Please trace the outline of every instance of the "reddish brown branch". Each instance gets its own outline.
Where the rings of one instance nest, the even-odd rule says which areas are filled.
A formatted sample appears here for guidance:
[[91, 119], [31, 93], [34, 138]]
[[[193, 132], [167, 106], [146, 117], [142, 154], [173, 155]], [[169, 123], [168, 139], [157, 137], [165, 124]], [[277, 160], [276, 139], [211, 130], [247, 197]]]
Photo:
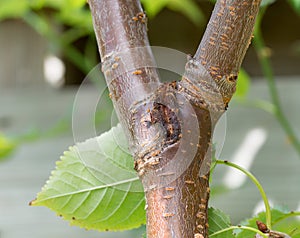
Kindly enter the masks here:
[[216, 81], [219, 87], [226, 104], [229, 102], [235, 90], [237, 76], [242, 62], [249, 45], [251, 42], [255, 20], [258, 13], [261, 0], [236, 0], [232, 1], [228, 0], [219, 0], [216, 4], [206, 30], [194, 58], [200, 61], [201, 63]]
[[[197, 151], [189, 168], [171, 184], [175, 192], [166, 191], [166, 187], [159, 189], [150, 191], [146, 194], [148, 205], [148, 233], [149, 237], [208, 237], [208, 226], [207, 209], [209, 194], [209, 170], [200, 176], [201, 169], [207, 165], [207, 157], [210, 157], [210, 146], [212, 130], [219, 117], [226, 108], [235, 90], [237, 75], [247, 49], [250, 43], [256, 16], [258, 12], [260, 1], [254, 0], [250, 1], [240, 0], [231, 1], [219, 0], [216, 5], [206, 31], [196, 54], [186, 65], [186, 72], [182, 79], [178, 84], [179, 91], [187, 97], [195, 109], [200, 127], [200, 138]], [[167, 156], [162, 158], [167, 160]], [[169, 153], [167, 149], [165, 153]], [[191, 186], [193, 183], [195, 187]]]
[[[179, 83], [165, 84], [159, 87], [159, 82], [151, 52], [148, 46], [146, 31], [146, 19], [138, 0], [90, 0], [90, 5], [103, 66], [102, 66], [112, 98], [122, 124], [131, 142], [130, 146], [135, 158], [135, 165], [146, 190], [147, 210], [147, 238], [208, 238], [208, 226], [207, 209], [209, 194], [209, 166], [211, 137], [215, 123], [234, 93], [238, 71], [250, 42], [256, 15], [258, 11], [260, 0], [219, 0], [216, 5], [203, 38], [195, 56], [187, 63], [185, 75]], [[191, 117], [197, 124], [191, 124]], [[197, 139], [190, 140], [194, 135]], [[191, 111], [186, 110], [190, 106]]]
[[[204, 158], [210, 158], [209, 150], [211, 130], [211, 119], [208, 111], [195, 108], [196, 115], [199, 120], [200, 132], [199, 141], [194, 144], [190, 143], [186, 151], [182, 151], [188, 155], [179, 157], [177, 163], [178, 169], [184, 164], [184, 160], [192, 159], [191, 163], [186, 170], [171, 183], [160, 188], [147, 191], [146, 195], [148, 208], [147, 211], [147, 236], [158, 238], [179, 238], [183, 237], [192, 238], [200, 238], [207, 237], [208, 233], [207, 206], [210, 192], [208, 183], [209, 173], [202, 167]], [[166, 160], [174, 159], [174, 155], [177, 151], [179, 144], [175, 144], [175, 146], [167, 148], [161, 155], [161, 163]], [[193, 146], [198, 148], [196, 153], [190, 159], [188, 154]], [[169, 173], [176, 173], [176, 167], [172, 170], [169, 170]], [[200, 174], [201, 167], [205, 170], [204, 174]], [[165, 182], [161, 181], [162, 185]]]
[[145, 23], [146, 23], [145, 19], [138, 19], [139, 15], [144, 13], [138, 0], [117, 0], [113, 1], [97, 0], [89, 0], [89, 4], [92, 12], [94, 27], [98, 42], [100, 54], [102, 60], [107, 55], [114, 51], [120, 51], [118, 52], [126, 51], [130, 48], [149, 46], [147, 35]]
[[147, 19], [138, 0], [115, 0], [111, 1], [105, 0], [88, 0], [92, 14], [94, 26], [102, 62], [102, 70], [105, 76], [109, 88], [110, 94], [124, 129], [127, 130], [131, 126], [129, 121], [130, 115], [129, 108], [135, 103], [145, 98], [157, 88], [159, 84], [159, 79], [156, 71], [155, 64], [149, 44], [147, 34]]

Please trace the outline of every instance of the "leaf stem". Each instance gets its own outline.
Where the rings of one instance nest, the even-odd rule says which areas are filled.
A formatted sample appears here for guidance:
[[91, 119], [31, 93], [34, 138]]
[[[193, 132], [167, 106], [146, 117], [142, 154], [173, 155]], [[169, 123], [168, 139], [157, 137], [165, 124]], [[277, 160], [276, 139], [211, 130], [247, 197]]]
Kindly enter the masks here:
[[291, 217], [300, 216], [300, 211], [296, 212], [291, 212], [287, 214], [285, 214], [285, 216], [280, 217], [280, 218], [273, 222], [273, 226], [274, 225], [280, 222], [281, 222], [281, 221]]
[[261, 22], [266, 9], [266, 7], [263, 7], [257, 17], [256, 26], [255, 24], [254, 33], [255, 37], [254, 38], [254, 46], [258, 56], [258, 59], [262, 69], [264, 75], [267, 80], [270, 94], [272, 102], [274, 105], [274, 115], [277, 119], [280, 124], [287, 135], [291, 143], [300, 157], [300, 142], [293, 130], [282, 109], [277, 88], [275, 83], [273, 71], [270, 62], [270, 56], [266, 52], [266, 47], [263, 38], [261, 30]]
[[255, 228], [250, 227], [246, 226], [230, 226], [230, 227], [223, 229], [212, 234], [209, 236], [212, 237], [218, 235], [224, 232], [236, 229], [239, 229], [252, 231], [259, 234], [264, 237], [268, 237], [267, 235]]
[[272, 224], [271, 223], [271, 211], [267, 196], [261, 184], [260, 183], [252, 173], [237, 165], [228, 161], [217, 160], [216, 163], [219, 164], [224, 164], [237, 169], [239, 170], [245, 174], [251, 179], [258, 189], [261, 195], [265, 206], [266, 212], [266, 224], [269, 229], [271, 229]]

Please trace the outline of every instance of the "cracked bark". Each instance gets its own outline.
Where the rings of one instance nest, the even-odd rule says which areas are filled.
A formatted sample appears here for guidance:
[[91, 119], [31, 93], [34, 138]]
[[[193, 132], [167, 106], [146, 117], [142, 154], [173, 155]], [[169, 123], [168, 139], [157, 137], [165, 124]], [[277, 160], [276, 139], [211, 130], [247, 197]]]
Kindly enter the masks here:
[[102, 63], [102, 70], [105, 76], [113, 102], [121, 123], [128, 137], [130, 148], [134, 157], [136, 169], [144, 185], [147, 205], [147, 236], [161, 238], [197, 238], [208, 237], [208, 225], [207, 210], [209, 195], [209, 173], [211, 153], [211, 137], [215, 124], [226, 108], [235, 90], [237, 76], [240, 66], [250, 42], [255, 21], [259, 8], [260, 0], [219, 0], [216, 4], [203, 38], [195, 55], [187, 62], [185, 72], [180, 82], [161, 84], [157, 73], [147, 37], [147, 20], [139, 2], [135, 0], [116, 0], [112, 1], [98, 0], [89, 0]]

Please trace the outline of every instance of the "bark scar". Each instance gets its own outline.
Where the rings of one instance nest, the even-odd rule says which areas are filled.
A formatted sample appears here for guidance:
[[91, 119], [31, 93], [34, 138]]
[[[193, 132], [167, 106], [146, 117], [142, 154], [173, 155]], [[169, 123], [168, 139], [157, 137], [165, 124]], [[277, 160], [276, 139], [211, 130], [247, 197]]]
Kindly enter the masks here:
[[175, 143], [178, 139], [179, 141], [179, 136], [181, 131], [180, 128], [180, 124], [176, 115], [174, 111], [167, 106], [160, 103], [154, 102], [154, 107], [152, 111], [150, 113], [151, 119], [151, 123], [155, 124], [156, 123], [161, 123], [161, 124], [165, 130], [166, 134], [166, 144]]

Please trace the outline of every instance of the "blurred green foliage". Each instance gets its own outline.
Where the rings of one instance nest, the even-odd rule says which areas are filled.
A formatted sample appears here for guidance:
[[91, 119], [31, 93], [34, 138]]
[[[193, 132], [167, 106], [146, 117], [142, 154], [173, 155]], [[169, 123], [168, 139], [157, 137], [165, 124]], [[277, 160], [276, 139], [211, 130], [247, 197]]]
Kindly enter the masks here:
[[0, 20], [8, 18], [26, 18], [27, 14], [31, 12], [40, 12], [44, 10], [49, 9], [55, 10], [55, 14], [51, 15], [53, 16], [55, 21], [59, 21], [60, 23], [78, 27], [89, 28], [92, 32], [91, 18], [89, 10], [86, 6], [86, 0], [63, 0], [65, 1], [57, 0], [3, 0], [1, 1], [0, 16]]
[[250, 84], [250, 77], [245, 70], [241, 69], [239, 73], [237, 82], [236, 91], [234, 95], [234, 98], [244, 98], [246, 97], [249, 90]]
[[9, 135], [2, 133], [0, 130], [0, 161], [4, 160], [8, 158], [23, 144], [37, 141], [38, 140], [55, 137], [71, 131], [71, 123], [69, 119], [63, 118], [61, 119], [60, 119], [56, 122], [49, 128], [45, 130], [43, 130], [36, 128], [31, 128], [24, 132], [20, 132], [20, 134], [12, 136], [7, 136]]
[[[9, 19], [18, 19], [22, 20], [28, 24], [37, 32], [48, 40], [48, 51], [54, 54], [58, 53], [66, 59], [70, 61], [84, 73], [87, 74], [98, 62], [98, 53], [95, 39], [90, 11], [86, 0], [0, 0], [0, 22]], [[205, 21], [204, 15], [196, 0], [141, 0], [146, 12], [150, 19], [153, 18], [165, 8], [181, 13], [185, 16], [193, 23], [198, 26]], [[241, 70], [239, 76], [237, 91], [234, 97], [240, 101], [245, 99], [250, 85], [250, 81], [249, 77], [245, 71]], [[18, 143], [0, 134], [0, 158], [7, 157], [16, 148]], [[300, 0], [286, 0], [299, 15], [300, 15]], [[75, 42], [82, 38], [86, 38], [85, 48], [80, 50], [75, 46]], [[265, 109], [272, 112], [272, 108], [265, 103], [256, 102], [252, 105]], [[28, 141], [27, 138], [40, 138], [39, 133], [30, 133], [20, 141]], [[262, 0], [262, 6], [274, 3], [277, 0]], [[214, 4], [215, 0], [206, 0]], [[57, 127], [62, 127], [63, 123]]]
[[[49, 45], [49, 51], [55, 53], [59, 52], [78, 67], [83, 73], [88, 73], [97, 63], [97, 52], [94, 35], [91, 16], [86, 0], [0, 0], [0, 20], [13, 19], [21, 19], [27, 23], [41, 35], [48, 39]], [[147, 13], [150, 18], [154, 17], [165, 8], [181, 13], [198, 26], [205, 20], [202, 11], [197, 4], [197, 0], [141, 0]], [[0, 133], [0, 160], [9, 156], [16, 148], [20, 141], [32, 141], [41, 137], [41, 133], [31, 133], [18, 140], [11, 139]], [[242, 70], [240, 73], [235, 97], [240, 98], [246, 96], [249, 89], [250, 80], [246, 72]], [[56, 135], [68, 128], [69, 122], [62, 121], [49, 131], [42, 135], [51, 136]], [[87, 38], [86, 48], [82, 52], [74, 46], [74, 42], [83, 37]], [[299, 15], [300, 15], [300, 0], [286, 0]], [[277, 0], [263, 0], [262, 5], [271, 4]], [[285, 228], [286, 224], [281, 223], [282, 226]], [[260, 104], [266, 108], [265, 104]], [[253, 227], [255, 221], [256, 217], [253, 221]], [[247, 222], [252, 222], [252, 219]]]
[[[80, 69], [85, 74], [89, 72], [98, 62], [98, 56], [93, 29], [91, 15], [86, 0], [0, 0], [0, 20], [11, 19], [21, 19], [26, 22], [40, 34], [48, 39], [49, 45], [49, 51], [54, 54], [58, 52]], [[165, 8], [181, 13], [193, 22], [197, 26], [204, 22], [205, 18], [196, 0], [142, 0], [141, 1], [150, 19], [154, 17]], [[85, 49], [81, 50], [74, 46], [74, 42], [83, 37], [87, 38], [85, 45]], [[295, 11], [300, 15], [300, 0], [287, 0]], [[265, 5], [275, 2], [277, 0], [263, 0], [262, 4]], [[211, 0], [207, 2], [216, 2]]]
[[[49, 53], [58, 54], [73, 63], [79, 69], [86, 74], [98, 63], [98, 54], [90, 11], [86, 0], [0, 0], [0, 22], [9, 19], [16, 19], [24, 21], [30, 26], [39, 34], [47, 39]], [[150, 18], [154, 17], [164, 8], [168, 8], [181, 13], [191, 20], [195, 25], [200, 25], [204, 18], [202, 12], [194, 0], [188, 0], [184, 1], [178, 0], [160, 0], [158, 1], [144, 0], [142, 2]], [[44, 137], [53, 136], [59, 134], [63, 131], [68, 130], [66, 124], [70, 125], [69, 121], [63, 120], [46, 132], [36, 129], [32, 130], [24, 134], [15, 136], [16, 138], [12, 139], [0, 133], [0, 160], [8, 157], [17, 149], [20, 144], [35, 141]], [[75, 45], [76, 41], [86, 37], [85, 48], [80, 50]], [[103, 122], [103, 112], [96, 112], [96, 124], [100, 126], [99, 120]]]
[[[49, 44], [48, 50], [52, 53], [58, 53], [58, 52], [80, 69], [82, 72], [87, 73], [93, 66], [97, 64], [96, 55], [97, 53], [96, 44], [88, 44], [83, 52], [80, 51], [72, 44], [77, 40], [83, 37], [87, 37], [89, 39], [94, 39], [91, 15], [89, 9], [85, 0], [28, 0], [1, 0], [0, 15], [0, 20], [11, 19], [20, 19], [24, 21], [28, 24], [41, 35], [47, 39]], [[90, 45], [94, 47], [91, 49]]]
[[298, 15], [300, 15], [300, 0], [288, 0], [288, 1], [296, 12], [297, 12]]
[[[86, 0], [9, 0], [0, 0], [0, 20], [11, 19], [20, 19], [24, 21], [48, 40], [49, 44], [48, 48], [50, 52], [56, 54], [58, 52], [71, 62], [84, 73], [87, 74], [98, 62], [98, 56], [93, 29], [91, 15]], [[161, 0], [159, 1], [141, 0], [150, 18], [155, 16], [165, 7], [183, 14], [198, 26], [204, 19], [202, 12], [194, 0]], [[85, 49], [81, 50], [74, 46], [75, 42], [84, 37], [88, 38], [85, 44]]]
[[147, 13], [147, 14], [150, 18], [154, 17], [164, 8], [168, 8], [171, 10], [179, 12], [186, 16], [189, 19], [196, 25], [200, 25], [202, 24], [204, 20], [204, 16], [201, 10], [194, 0], [184, 0], [186, 1], [178, 0], [161, 0], [157, 1], [149, 0], [141, 0], [142, 3]]
[[10, 139], [0, 132], [0, 162], [3, 159], [7, 158], [14, 150], [16, 147], [16, 143], [11, 139]]

